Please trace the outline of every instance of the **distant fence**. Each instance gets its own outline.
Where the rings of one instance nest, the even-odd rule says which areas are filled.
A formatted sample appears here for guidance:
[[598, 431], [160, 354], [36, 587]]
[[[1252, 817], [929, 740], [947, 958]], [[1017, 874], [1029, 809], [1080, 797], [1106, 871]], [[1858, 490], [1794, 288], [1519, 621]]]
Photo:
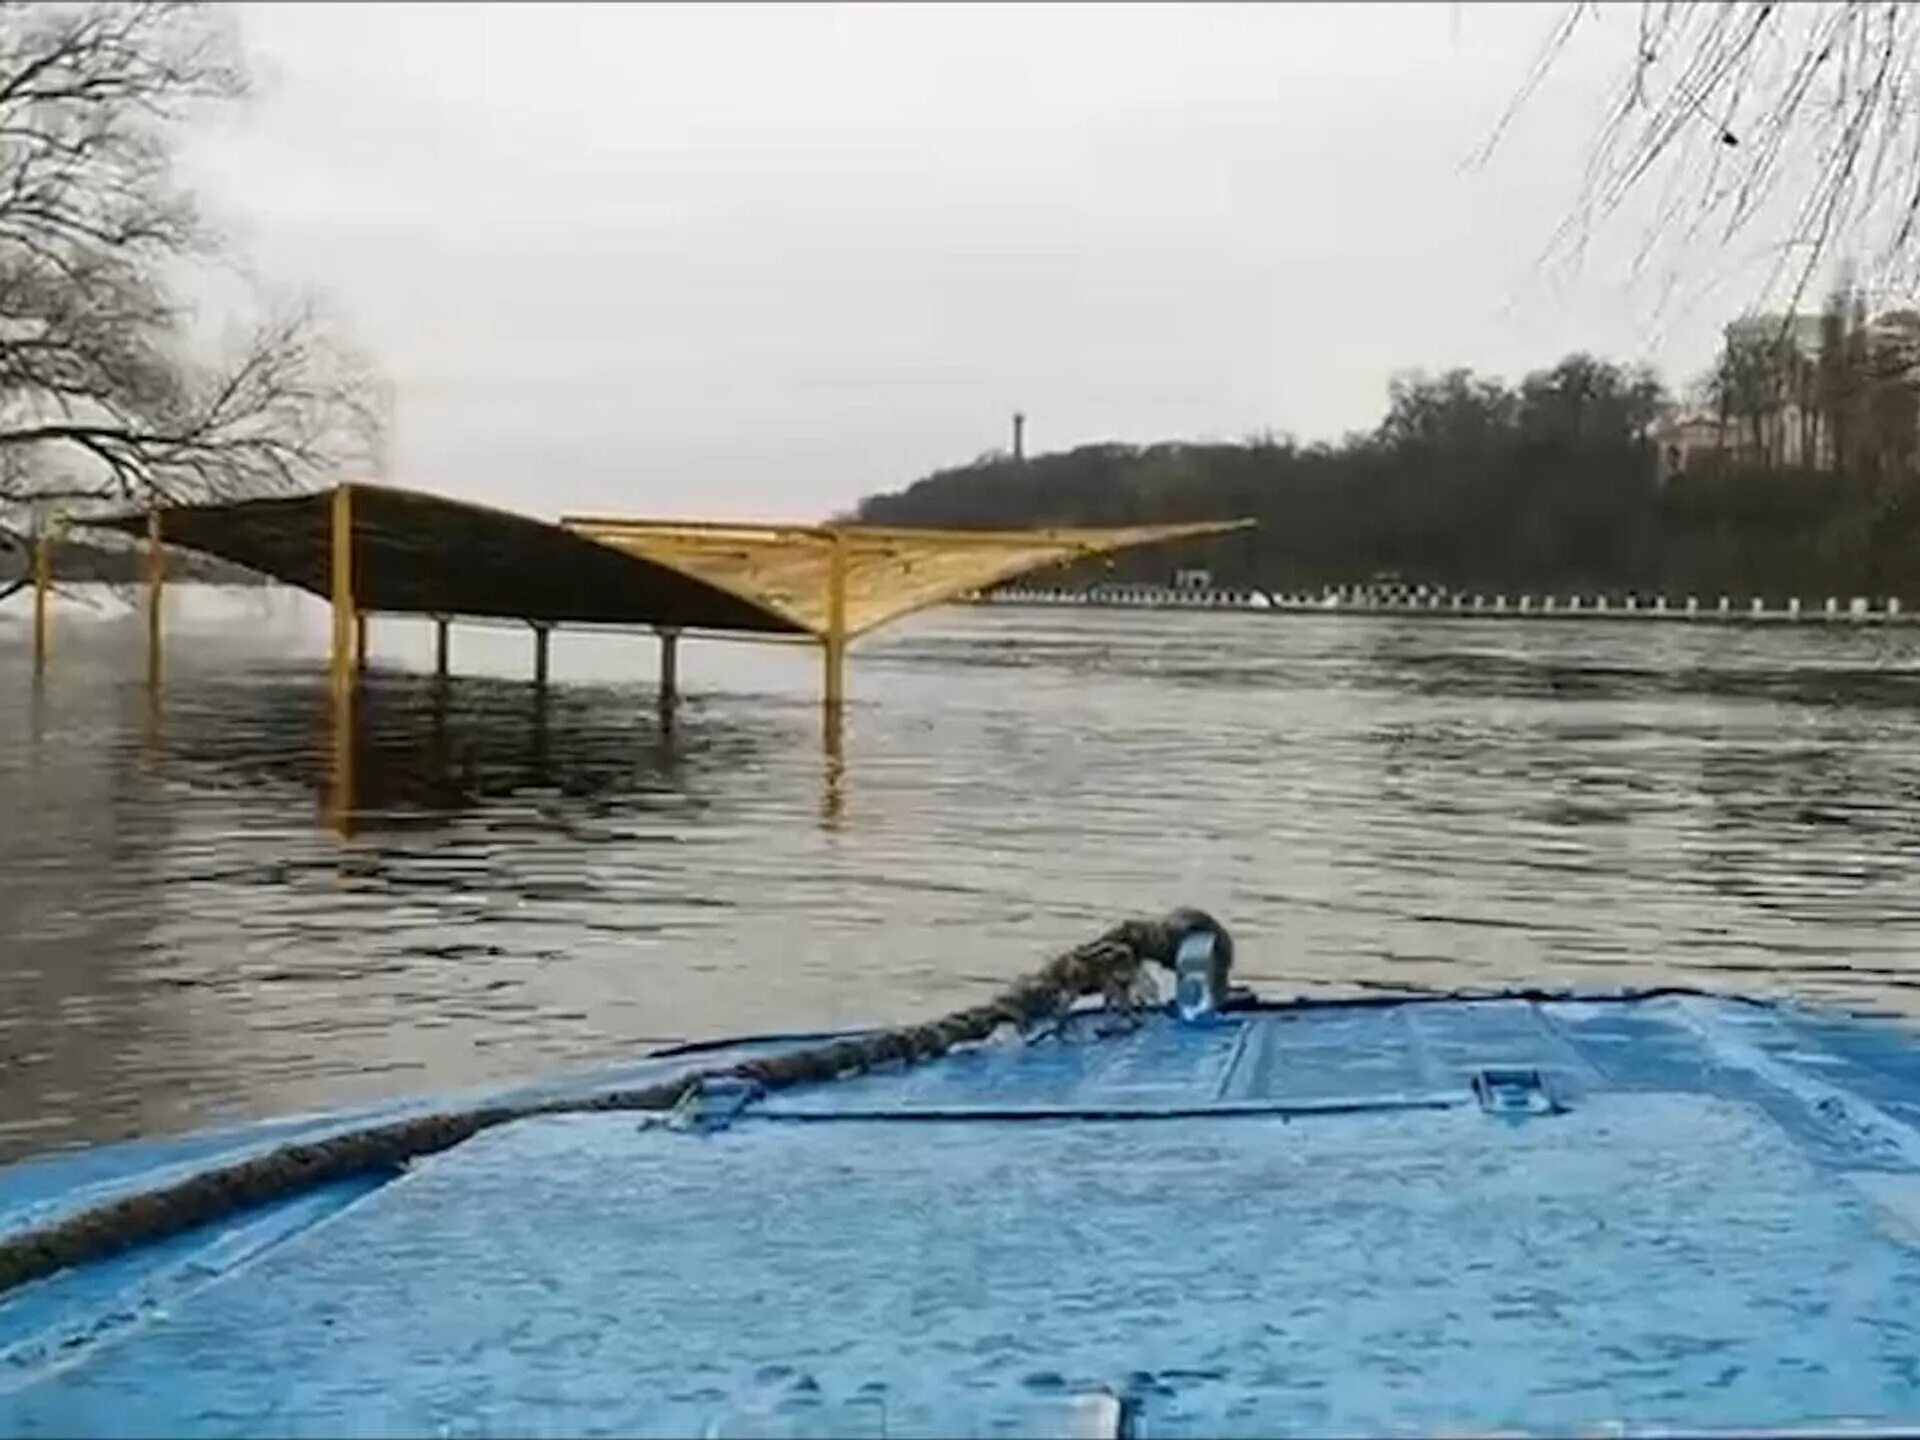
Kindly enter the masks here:
[[1327, 615], [1411, 615], [1492, 619], [1556, 619], [1652, 621], [1911, 624], [1920, 616], [1905, 609], [1899, 597], [1792, 597], [1605, 594], [1456, 593], [1412, 592], [1384, 596], [1355, 591], [1271, 592], [1253, 588], [1200, 588], [1133, 585], [1079, 589], [1007, 586], [957, 597], [965, 604], [1115, 608], [1232, 610]]

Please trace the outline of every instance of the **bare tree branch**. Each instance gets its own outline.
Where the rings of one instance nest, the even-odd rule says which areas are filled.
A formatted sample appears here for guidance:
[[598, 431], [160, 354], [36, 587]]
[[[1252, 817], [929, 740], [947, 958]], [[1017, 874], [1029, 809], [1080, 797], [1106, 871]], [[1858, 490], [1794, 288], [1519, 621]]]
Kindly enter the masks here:
[[234, 101], [247, 87], [229, 11], [199, 4], [144, 0], [140, 3], [0, 4], [0, 504], [225, 497], [302, 488], [369, 454], [379, 438], [377, 390], [363, 361], [329, 339], [328, 328], [310, 304], [275, 307], [217, 357], [199, 351], [186, 333], [186, 308], [173, 292], [184, 265], [213, 255], [216, 243], [171, 175], [176, 129], [205, 104]]
[[[1579, 205], [1553, 238], [1553, 247], [1576, 249], [1661, 174], [1668, 198], [1656, 205], [1642, 254], [1669, 243], [1689, 247], [1711, 233], [1723, 244], [1758, 231], [1773, 260], [1767, 289], [1788, 291], [1796, 305], [1840, 251], [1860, 258], [1868, 277], [1886, 288], [1912, 289], [1920, 276], [1920, 8], [1900, 0], [1644, 0], [1637, 10], [1631, 52], [1592, 144]], [[1493, 136], [1491, 149], [1595, 11], [1571, 5]]]

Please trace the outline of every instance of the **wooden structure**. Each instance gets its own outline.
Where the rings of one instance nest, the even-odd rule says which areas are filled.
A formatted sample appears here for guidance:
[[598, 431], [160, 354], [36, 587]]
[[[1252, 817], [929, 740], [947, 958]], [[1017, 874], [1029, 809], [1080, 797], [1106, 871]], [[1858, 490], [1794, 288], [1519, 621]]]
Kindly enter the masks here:
[[[659, 701], [663, 721], [670, 721], [678, 694], [677, 645], [682, 632], [707, 632], [819, 644], [824, 658], [823, 696], [829, 818], [837, 814], [846, 651], [852, 640], [910, 612], [1052, 565], [1138, 546], [1222, 533], [1252, 522], [1019, 531], [945, 530], [845, 525], [763, 525], [574, 516], [556, 524], [480, 505], [383, 485], [344, 483], [316, 493], [167, 508], [82, 522], [141, 537], [146, 541], [148, 690], [157, 705], [162, 669], [162, 622], [167, 547], [191, 548], [316, 594], [331, 603], [332, 821], [343, 836], [352, 834], [355, 806], [354, 696], [366, 658], [370, 613], [422, 614], [435, 620], [435, 674], [449, 673], [449, 625], [456, 616], [518, 620], [533, 632], [535, 686], [548, 681], [550, 633], [562, 624], [650, 628], [660, 639]], [[47, 653], [48, 549], [43, 542], [35, 551], [35, 664], [43, 670]]]
[[560, 524], [622, 551], [700, 579], [780, 615], [821, 642], [824, 659], [823, 697], [829, 706], [840, 704], [844, 691], [844, 656], [851, 641], [910, 613], [1037, 569], [1134, 547], [1217, 534], [1252, 522], [1207, 522], [1112, 528], [1059, 528], [1024, 530], [972, 530], [890, 527], [849, 524], [819, 526], [631, 519], [600, 516], [567, 516]]
[[423, 614], [436, 619], [436, 671], [445, 674], [449, 657], [447, 626], [453, 616], [515, 618], [533, 629], [535, 681], [547, 679], [549, 633], [563, 624], [650, 627], [661, 639], [661, 700], [670, 706], [677, 691], [677, 641], [682, 632], [713, 632], [818, 642], [824, 655], [823, 700], [831, 713], [843, 704], [845, 654], [852, 640], [904, 615], [1036, 569], [1135, 547], [1223, 533], [1252, 522], [1207, 522], [1099, 529], [967, 530], [838, 525], [745, 524], [578, 516], [554, 524], [481, 505], [384, 485], [344, 483], [316, 493], [179, 507], [88, 522], [145, 536], [149, 553], [149, 671], [159, 677], [163, 545], [197, 549], [327, 598], [332, 604], [331, 677], [336, 693], [349, 693], [366, 659], [366, 616], [375, 613]]

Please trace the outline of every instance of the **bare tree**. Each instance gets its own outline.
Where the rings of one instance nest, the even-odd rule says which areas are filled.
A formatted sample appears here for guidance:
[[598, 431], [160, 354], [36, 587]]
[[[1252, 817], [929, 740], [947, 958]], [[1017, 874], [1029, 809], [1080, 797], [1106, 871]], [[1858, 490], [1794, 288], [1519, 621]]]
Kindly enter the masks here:
[[1910, 286], [1920, 274], [1920, 78], [1920, 7], [1896, 0], [1645, 0], [1634, 10], [1580, 2], [1568, 7], [1503, 123], [1502, 131], [1589, 22], [1631, 28], [1632, 43], [1586, 164], [1582, 200], [1557, 239], [1576, 246], [1638, 193], [1654, 199], [1649, 250], [1664, 238], [1690, 243], [1761, 232], [1774, 258], [1769, 288], [1790, 288], [1793, 309], [1829, 256], [1845, 250], [1888, 284]]
[[355, 355], [331, 341], [312, 305], [280, 306], [218, 356], [207, 355], [189, 334], [189, 309], [176, 290], [191, 265], [217, 259], [218, 245], [173, 177], [170, 160], [178, 127], [203, 105], [241, 98], [246, 82], [228, 12], [200, 5], [149, 0], [145, 3], [0, 4], [0, 511], [8, 505], [225, 497], [298, 488], [373, 451], [380, 426], [378, 390]]

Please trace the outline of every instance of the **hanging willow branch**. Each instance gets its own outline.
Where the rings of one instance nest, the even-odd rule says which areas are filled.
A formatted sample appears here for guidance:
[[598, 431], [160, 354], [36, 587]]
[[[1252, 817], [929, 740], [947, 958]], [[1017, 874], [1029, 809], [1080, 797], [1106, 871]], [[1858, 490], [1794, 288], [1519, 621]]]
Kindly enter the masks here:
[[223, 355], [193, 337], [181, 279], [220, 248], [174, 177], [172, 162], [182, 128], [203, 108], [242, 98], [247, 83], [230, 12], [205, 5], [138, 0], [134, 3], [0, 4], [0, 504], [96, 496], [122, 502], [230, 497], [299, 489], [370, 453], [382, 419], [370, 375], [359, 358], [335, 342], [311, 305], [281, 305], [241, 326]]
[[1494, 145], [1585, 29], [1609, 22], [1632, 29], [1632, 49], [1612, 89], [1587, 162], [1579, 202], [1554, 238], [1556, 249], [1577, 249], [1634, 196], [1650, 194], [1654, 211], [1642, 256], [1668, 241], [1690, 247], [1755, 236], [1773, 256], [1769, 288], [1788, 285], [1797, 304], [1827, 259], [1849, 254], [1883, 283], [1909, 289], [1920, 276], [1920, 48], [1920, 7], [1886, 0], [1826, 0], [1789, 4], [1771, 0], [1643, 0], [1628, 22], [1620, 10], [1575, 3], [1561, 18], [1494, 137]]

